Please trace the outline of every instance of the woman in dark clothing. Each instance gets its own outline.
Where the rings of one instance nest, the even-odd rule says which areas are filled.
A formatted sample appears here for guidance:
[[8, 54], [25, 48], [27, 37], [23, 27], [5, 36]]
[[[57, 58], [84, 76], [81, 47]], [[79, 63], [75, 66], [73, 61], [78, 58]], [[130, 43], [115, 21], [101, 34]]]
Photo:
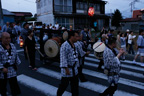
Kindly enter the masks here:
[[32, 67], [32, 70], [37, 70], [37, 68], [35, 66], [35, 47], [36, 43], [33, 35], [33, 31], [29, 30], [28, 32], [28, 36], [25, 41], [26, 51], [28, 59], [30, 64], [29, 67]]

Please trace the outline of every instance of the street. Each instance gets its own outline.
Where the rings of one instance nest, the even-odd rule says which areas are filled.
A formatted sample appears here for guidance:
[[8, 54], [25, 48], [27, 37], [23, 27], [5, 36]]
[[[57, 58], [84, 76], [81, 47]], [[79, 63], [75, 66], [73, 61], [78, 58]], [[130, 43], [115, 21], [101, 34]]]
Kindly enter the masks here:
[[[85, 76], [88, 81], [86, 82], [79, 82], [79, 96], [100, 96], [98, 95], [106, 90], [109, 87], [108, 93], [109, 91], [112, 95], [115, 90], [114, 96], [144, 96], [144, 63], [140, 63], [140, 61], [143, 62], [144, 52], [144, 4], [143, 0], [82, 0], [10, 0], [14, 2], [11, 2], [8, 0], [0, 0], [0, 42], [2, 47], [0, 49], [0, 70], [1, 74], [0, 79], [0, 94], [6, 94], [10, 96], [17, 94], [19, 90], [15, 79], [17, 69], [17, 79], [21, 92], [20, 96], [56, 96], [59, 85], [61, 82], [61, 73], [60, 62], [55, 62], [59, 60], [58, 54], [60, 54], [60, 47], [62, 52], [61, 57], [65, 59], [61, 59], [61, 67], [66, 68], [63, 70], [67, 72], [63, 73], [68, 77], [77, 74], [78, 59], [83, 58], [83, 56], [86, 56], [82, 72]], [[75, 86], [71, 88], [70, 84], [62, 96], [72, 96], [71, 89], [73, 94], [77, 94], [78, 93], [72, 90], [77, 90], [77, 78], [64, 78], [62, 86], [68, 84], [64, 82], [68, 79], [73, 81], [71, 84]], [[113, 79], [109, 78], [112, 84], [108, 84], [107, 75], [103, 73], [104, 66], [102, 66], [102, 69], [98, 68], [100, 60], [95, 57], [93, 50], [97, 51], [95, 53], [96, 55], [98, 51], [98, 54], [99, 56], [104, 59], [106, 67], [107, 67], [105, 72]], [[11, 37], [11, 43], [14, 43], [16, 47], [20, 60], [17, 59], [15, 47], [9, 45]], [[106, 54], [102, 56], [105, 45], [108, 45], [109, 49]], [[42, 57], [49, 57], [50, 59], [46, 59], [45, 61], [40, 59], [41, 52], [44, 53]], [[28, 59], [25, 59], [24, 53], [24, 49], [19, 47], [25, 47], [25, 51], [29, 54], [27, 54]], [[120, 78], [117, 85], [117, 78], [119, 74], [119, 69], [121, 69], [120, 74]], [[97, 47], [93, 46], [94, 42], [100, 42]], [[119, 50], [119, 54], [116, 54], [114, 49], [115, 47]], [[34, 58], [34, 49], [41, 49], [36, 51], [36, 58]], [[81, 51], [87, 48], [89, 50], [85, 53]], [[21, 63], [18, 67], [18, 71], [16, 64], [20, 63], [21, 59]], [[69, 41], [62, 45], [67, 39]], [[8, 80], [10, 84], [5, 85]], [[118, 58], [120, 58], [121, 66], [120, 65]], [[80, 74], [81, 68], [78, 69], [79, 72]], [[56, 61], [53, 57], [58, 58]], [[7, 94], [6, 92], [5, 87], [7, 87]], [[73, 44], [78, 40], [77, 44]], [[74, 48], [80, 47], [78, 50]], [[134, 59], [138, 55], [138, 59]], [[68, 68], [72, 68], [69, 71]], [[33, 63], [35, 59], [35, 64]], [[37, 44], [37, 47], [34, 45]], [[17, 42], [19, 44], [15, 44]], [[100, 46], [104, 48], [98, 47]]]
[[[23, 53], [23, 49], [18, 49], [17, 51], [22, 62], [19, 66], [18, 73], [18, 80], [22, 94], [19, 96], [56, 96], [56, 92], [58, 87], [60, 83], [60, 79], [61, 79], [59, 63], [57, 62], [56, 62], [45, 64], [39, 59], [39, 55], [37, 52], [36, 57], [36, 65], [38, 68], [38, 70], [36, 71], [31, 70], [28, 66], [28, 62], [25, 58]], [[115, 96], [143, 96], [144, 92], [144, 75], [143, 77], [144, 70], [141, 66], [133, 64], [132, 63], [131, 61], [127, 60], [126, 61], [122, 61], [122, 64], [121, 77], [119, 81], [118, 89], [114, 95]], [[79, 82], [79, 96], [98, 96], [98, 94], [104, 91], [108, 86], [107, 78], [105, 74], [103, 74], [103, 71], [97, 69], [99, 60], [95, 58], [96, 57], [92, 54], [89, 55], [89, 56], [85, 58], [85, 65], [83, 71], [83, 72], [88, 80], [88, 82], [84, 82], [84, 83]], [[70, 89], [70, 85], [65, 92], [63, 96], [71, 96]], [[8, 93], [10, 94], [9, 90]]]

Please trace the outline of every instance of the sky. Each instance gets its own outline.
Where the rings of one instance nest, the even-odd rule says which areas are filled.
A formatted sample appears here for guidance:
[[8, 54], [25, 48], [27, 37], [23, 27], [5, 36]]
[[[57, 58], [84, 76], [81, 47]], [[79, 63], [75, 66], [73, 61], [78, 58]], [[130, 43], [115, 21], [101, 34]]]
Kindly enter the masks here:
[[[37, 0], [1, 0], [2, 4], [2, 8], [5, 9], [9, 10], [10, 11], [14, 11], [19, 12], [17, 11], [24, 12], [32, 12], [33, 16], [36, 12], [36, 5], [35, 1]], [[123, 17], [126, 18], [131, 17], [132, 12], [131, 14], [130, 10], [131, 8], [129, 4], [133, 1], [135, 0], [104, 0], [102, 1], [107, 1], [107, 3], [105, 7], [106, 9], [105, 8], [105, 13], [112, 13], [117, 9], [119, 9], [122, 14]], [[144, 0], [139, 0], [139, 2], [135, 3], [135, 7], [134, 10], [138, 10], [144, 8]]]

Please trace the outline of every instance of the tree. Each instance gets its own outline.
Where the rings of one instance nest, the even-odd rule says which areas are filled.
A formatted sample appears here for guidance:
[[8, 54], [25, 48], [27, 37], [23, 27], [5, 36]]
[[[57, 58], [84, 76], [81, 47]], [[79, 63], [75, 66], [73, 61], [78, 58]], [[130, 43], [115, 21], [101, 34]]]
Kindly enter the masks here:
[[122, 16], [119, 10], [117, 8], [112, 16], [112, 26], [115, 26], [117, 29], [120, 25], [120, 21], [122, 20]]

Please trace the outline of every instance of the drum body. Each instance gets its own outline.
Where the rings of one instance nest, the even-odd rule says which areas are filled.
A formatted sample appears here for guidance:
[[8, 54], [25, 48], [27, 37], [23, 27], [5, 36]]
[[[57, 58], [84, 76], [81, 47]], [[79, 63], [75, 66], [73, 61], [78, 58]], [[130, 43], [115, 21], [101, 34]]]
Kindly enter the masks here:
[[93, 45], [94, 55], [95, 55], [97, 59], [103, 59], [103, 53], [106, 47], [104, 43], [102, 42], [97, 42]]
[[60, 49], [61, 43], [61, 38], [59, 37], [55, 37], [51, 39], [49, 39], [47, 40], [44, 46], [44, 51], [45, 53], [49, 58], [53, 58], [58, 57]]

